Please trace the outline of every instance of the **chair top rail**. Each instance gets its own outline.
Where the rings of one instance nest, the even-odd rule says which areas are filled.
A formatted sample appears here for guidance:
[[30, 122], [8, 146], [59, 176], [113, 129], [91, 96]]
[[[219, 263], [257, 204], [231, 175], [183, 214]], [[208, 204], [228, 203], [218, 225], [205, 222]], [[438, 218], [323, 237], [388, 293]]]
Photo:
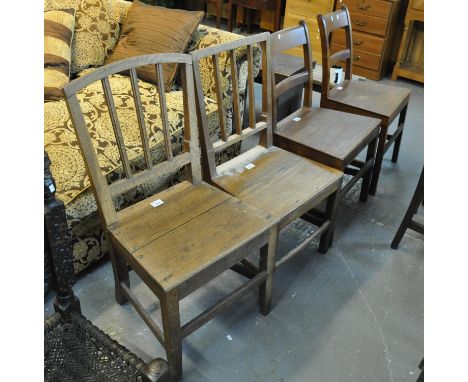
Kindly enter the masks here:
[[191, 65], [192, 60], [190, 55], [181, 53], [163, 53], [159, 54], [151, 54], [134, 57], [108, 64], [101, 67], [83, 77], [78, 78], [72, 81], [68, 84], [64, 86], [63, 90], [67, 98], [93, 83], [100, 80], [105, 77], [125, 71], [129, 70], [133, 68], [147, 65], [164, 64], [168, 63], [185, 64]]
[[325, 28], [326, 33], [329, 34], [338, 29], [349, 26], [350, 23], [348, 17], [347, 13], [345, 8], [344, 10], [345, 4], [342, 9], [329, 13], [325, 15], [316, 16], [322, 20]]
[[304, 32], [305, 24], [305, 20], [300, 20], [299, 24], [300, 25], [281, 30], [271, 34], [271, 51], [273, 60], [275, 56], [288, 49], [307, 44], [306, 34]]

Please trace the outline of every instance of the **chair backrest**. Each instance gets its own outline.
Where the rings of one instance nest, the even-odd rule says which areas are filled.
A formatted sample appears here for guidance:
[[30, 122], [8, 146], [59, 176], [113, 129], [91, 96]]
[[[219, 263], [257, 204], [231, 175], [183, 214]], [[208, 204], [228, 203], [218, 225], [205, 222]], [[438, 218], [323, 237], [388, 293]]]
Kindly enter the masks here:
[[[192, 67], [192, 61], [190, 55], [169, 53], [167, 54], [154, 54], [135, 57], [106, 65], [87, 75], [71, 82], [64, 87], [64, 91], [69, 111], [84, 159], [87, 172], [90, 177], [99, 212], [106, 225], [110, 225], [117, 220], [117, 213], [112, 198], [117, 195], [124, 193], [158, 176], [170, 173], [187, 165], [187, 176], [194, 183], [201, 182], [201, 171], [199, 157], [198, 133], [196, 126], [196, 121]], [[125, 177], [115, 182], [108, 184], [99, 164], [98, 158], [91, 135], [88, 129], [80, 102], [77, 95], [79, 91], [97, 81], [101, 82], [105, 100], [112, 125], [119, 156]], [[118, 73], [125, 73], [129, 74], [135, 113], [137, 122], [135, 128], [139, 130], [146, 168], [133, 174], [130, 164], [112, 92], [109, 76]], [[158, 92], [159, 112], [163, 132], [166, 160], [154, 165], [150, 152], [149, 138], [145, 121], [145, 111], [141, 101], [140, 90], [138, 82], [136, 68], [145, 65], [155, 65]], [[170, 130], [164, 86], [162, 64], [175, 63], [180, 65], [182, 84], [184, 119], [184, 145], [182, 154], [174, 156], [171, 143]]]
[[[352, 48], [352, 31], [349, 11], [346, 5], [342, 5], [341, 10], [322, 15], [317, 15], [318, 25], [319, 25], [322, 51], [322, 68], [323, 72], [322, 77], [322, 97], [328, 98], [328, 96], [330, 85], [330, 70], [332, 66], [342, 61], [346, 61], [345, 76], [345, 80], [351, 80], [352, 72], [353, 46]], [[346, 45], [345, 49], [330, 55], [330, 36], [332, 32], [341, 28], [345, 29]]]
[[[303, 102], [303, 106], [310, 108], [312, 107], [313, 79], [313, 61], [308, 28], [306, 22], [301, 20], [298, 26], [278, 31], [272, 34], [270, 38], [271, 42], [271, 66], [272, 80], [274, 84], [272, 93], [273, 97], [273, 131], [276, 127], [278, 113], [277, 109], [278, 105], [278, 99], [282, 94], [291, 89], [302, 85], [305, 88]], [[304, 65], [303, 71], [292, 75], [277, 83], [275, 77], [275, 66], [280, 55], [283, 51], [302, 45], [303, 49]]]
[[[190, 52], [193, 62], [198, 122], [199, 126], [201, 147], [203, 153], [202, 157], [203, 173], [205, 180], [209, 181], [218, 175], [215, 162], [215, 154], [248, 137], [260, 133], [260, 144], [269, 148], [273, 143], [271, 119], [271, 73], [269, 68], [270, 62], [270, 32], [264, 32], [237, 40], [195, 51]], [[208, 121], [199, 63], [203, 59], [211, 59], [215, 75], [215, 90], [217, 99], [220, 133], [220, 137], [213, 142], [209, 135]], [[230, 72], [231, 70], [234, 133], [230, 134], [226, 127], [226, 120], [221, 88], [221, 76], [218, 61], [221, 54], [228, 55], [230, 63]], [[241, 116], [241, 101], [239, 95], [238, 77], [236, 61], [236, 49], [247, 48], [248, 70], [247, 77], [248, 99], [249, 103], [248, 126], [244, 126]], [[255, 107], [254, 74], [254, 48], [259, 45], [262, 50], [262, 110], [260, 121], [256, 122]]]

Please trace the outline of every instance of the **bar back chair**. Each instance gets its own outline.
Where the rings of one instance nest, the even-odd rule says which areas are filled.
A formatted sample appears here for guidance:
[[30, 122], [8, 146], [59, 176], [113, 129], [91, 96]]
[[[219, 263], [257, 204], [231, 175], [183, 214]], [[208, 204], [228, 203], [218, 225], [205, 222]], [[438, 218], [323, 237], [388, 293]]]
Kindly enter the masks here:
[[[203, 175], [205, 180], [251, 205], [266, 211], [277, 218], [279, 223], [276, 234], [295, 219], [305, 215], [323, 200], [327, 200], [327, 209], [321, 222], [313, 221], [320, 226], [316, 232], [282, 258], [276, 260], [276, 266], [280, 265], [303, 249], [311, 240], [321, 234], [319, 251], [325, 254], [328, 248], [333, 225], [337, 199], [336, 195], [341, 185], [343, 173], [339, 171], [273, 146], [271, 104], [270, 40], [268, 32], [192, 52], [199, 126], [201, 136]], [[224, 108], [219, 108], [220, 136], [210, 139], [199, 62], [207, 59], [212, 61], [215, 73], [219, 72], [219, 55], [228, 55], [230, 62], [233, 94], [234, 130], [232, 134], [226, 130]], [[247, 49], [248, 63], [248, 117], [244, 123], [240, 117], [240, 108], [239, 91], [237, 84], [236, 49]], [[222, 164], [216, 167], [215, 154], [235, 143], [255, 138], [259, 139], [259, 144]], [[262, 49], [262, 114], [256, 121], [254, 79], [254, 49]], [[215, 85], [219, 101], [222, 97], [219, 75], [215, 75]], [[256, 273], [254, 267], [248, 265], [252, 276]]]
[[[284, 149], [352, 175], [353, 177], [340, 192], [340, 198], [344, 196], [359, 179], [363, 179], [360, 196], [360, 201], [366, 201], [368, 196], [380, 125], [379, 119], [346, 113], [334, 110], [312, 106], [313, 89], [313, 78], [312, 55], [308, 29], [305, 21], [300, 21], [298, 26], [276, 32], [271, 35], [271, 68], [273, 81], [275, 81], [275, 65], [282, 52], [289, 49], [302, 46], [304, 54], [304, 67], [302, 71], [273, 84], [273, 128], [274, 144]], [[301, 107], [280, 119], [278, 111], [279, 98], [288, 91], [297, 87], [304, 87], [304, 95]], [[366, 161], [357, 160], [358, 154], [367, 148]]]
[[[110, 247], [115, 281], [115, 293], [117, 302], [121, 304], [130, 301], [152, 332], [165, 348], [172, 380], [180, 380], [182, 372], [182, 339], [190, 334], [253, 288], [260, 286], [260, 311], [266, 315], [270, 310], [271, 283], [274, 261], [274, 252], [268, 248], [270, 228], [277, 223], [271, 216], [205, 183], [201, 179], [193, 84], [192, 64], [190, 55], [169, 53], [140, 56], [107, 65], [63, 87], [68, 107], [76, 132]], [[94, 145], [80, 104], [78, 91], [97, 81], [101, 82], [124, 172], [126, 178], [108, 184], [102, 173]], [[259, 273], [253, 278], [213, 306], [182, 326], [180, 322], [179, 301], [237, 263], [255, 249], [260, 251]], [[132, 172], [125, 145], [123, 132], [114, 102], [109, 76], [122, 72], [129, 73], [136, 116], [134, 128], [140, 131], [142, 148], [147, 168], [137, 173]], [[135, 68], [144, 65], [154, 65], [158, 82], [158, 92], [157, 103], [159, 107], [165, 146], [166, 160], [157, 164], [153, 164], [148, 143], [149, 139]], [[175, 157], [172, 152], [162, 73], [162, 64], [179, 63], [182, 77], [184, 120], [184, 151]], [[116, 211], [112, 198], [158, 176], [180, 168], [185, 168], [187, 180], [180, 183], [120, 211]], [[160, 300], [163, 331], [130, 289], [128, 264]]]
[[[408, 89], [380, 84], [373, 81], [363, 80], [352, 81], [352, 61], [358, 58], [353, 56], [352, 33], [351, 23], [348, 9], [344, 4], [340, 10], [323, 15], [316, 15], [320, 31], [322, 52], [322, 73], [321, 107], [377, 118], [382, 120], [375, 162], [371, 181], [370, 194], [374, 196], [376, 192], [384, 154], [394, 143], [392, 162], [396, 163], [398, 159], [410, 93]], [[341, 28], [345, 29], [346, 41], [346, 49], [332, 53], [330, 49], [330, 36], [332, 32]], [[333, 65], [345, 63], [345, 79], [343, 83], [330, 89], [330, 69]], [[399, 114], [398, 126], [392, 135], [388, 133], [389, 127]]]

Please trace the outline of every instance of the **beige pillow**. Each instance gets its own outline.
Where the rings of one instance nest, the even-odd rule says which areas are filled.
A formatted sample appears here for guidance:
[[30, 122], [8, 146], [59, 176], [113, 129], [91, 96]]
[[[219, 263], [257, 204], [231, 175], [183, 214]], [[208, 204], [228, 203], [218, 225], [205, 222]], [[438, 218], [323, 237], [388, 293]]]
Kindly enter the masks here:
[[[115, 49], [106, 61], [106, 64], [136, 56], [157, 53], [184, 53], [204, 14], [202, 11], [188, 11], [147, 5], [139, 0], [135, 0], [132, 5], [123, 24], [120, 39]], [[137, 72], [140, 79], [157, 84], [154, 66], [149, 65], [138, 68]], [[174, 64], [165, 64], [163, 68], [163, 72], [165, 87], [169, 88], [177, 73], [178, 65]]]
[[71, 53], [71, 45], [75, 23], [75, 13], [74, 9], [65, 9], [61, 10], [44, 12], [44, 101], [63, 99], [62, 87], [69, 82]]
[[120, 24], [125, 18], [127, 12], [131, 5], [131, 2], [122, 0], [45, 0], [44, 6], [46, 10], [54, 10], [68, 8], [73, 8], [77, 11], [75, 15], [76, 23], [72, 49], [71, 74], [76, 74], [85, 69], [91, 67], [95, 67], [103, 65], [107, 57], [112, 51], [117, 43], [120, 32]]

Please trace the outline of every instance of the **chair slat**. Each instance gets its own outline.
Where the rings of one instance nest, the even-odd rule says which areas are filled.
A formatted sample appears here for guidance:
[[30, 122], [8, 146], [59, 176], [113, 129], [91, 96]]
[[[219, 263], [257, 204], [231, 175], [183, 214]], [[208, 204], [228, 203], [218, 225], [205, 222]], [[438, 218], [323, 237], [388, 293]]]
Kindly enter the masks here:
[[221, 137], [223, 141], [227, 141], [228, 135], [226, 129], [226, 119], [225, 112], [223, 104], [222, 90], [221, 85], [221, 78], [219, 66], [219, 62], [216, 53], [212, 57], [214, 77], [216, 90], [216, 97], [218, 108], [218, 114], [219, 122]]
[[248, 60], [248, 84], [249, 106], [249, 126], [253, 129], [256, 123], [255, 120], [255, 100], [254, 81], [253, 70], [254, 72], [253, 59], [253, 45], [248, 45], [248, 55], [247, 53]]
[[285, 92], [299, 85], [306, 84], [309, 82], [309, 73], [307, 72], [300, 72], [302, 73], [295, 74], [281, 81], [275, 88], [276, 96], [279, 97]]
[[233, 122], [235, 126], [235, 131], [239, 136], [242, 132], [242, 125], [240, 109], [239, 100], [239, 93], [238, 80], [237, 65], [235, 51], [231, 50], [229, 54], [231, 65], [231, 76], [233, 92]]
[[345, 61], [347, 59], [351, 57], [351, 53], [349, 49], [345, 49], [330, 55], [330, 65], [334, 65], [339, 62], [341, 61]]
[[132, 174], [130, 166], [120, 125], [118, 118], [110, 85], [108, 77], [101, 78], [101, 80], [106, 102], [109, 112], [113, 128], [115, 135], [118, 148], [121, 160], [125, 175], [127, 178], [131, 178]]
[[165, 147], [166, 156], [168, 160], [173, 159], [172, 147], [170, 133], [170, 128], [168, 119], [167, 108], [164, 84], [162, 64], [156, 64], [156, 73], [158, 81], [158, 92], [159, 98], [160, 112], [162, 123], [163, 132]]
[[140, 173], [135, 174], [132, 178], [128, 179], [123, 179], [115, 182], [109, 185], [109, 187], [113, 196], [119, 195], [132, 189], [150, 180], [155, 178], [157, 175], [164, 174], [174, 171], [183, 166], [191, 162], [191, 157], [190, 153], [186, 152], [175, 157], [170, 161], [166, 161], [158, 164], [154, 166], [150, 169]]
[[137, 75], [135, 68], [130, 68], [130, 74], [132, 90], [136, 111], [142, 144], [147, 169], [150, 169], [152, 166], [152, 162], [151, 158], [148, 138], [145, 124], [143, 111], [139, 89]]
[[213, 148], [216, 153], [221, 151], [233, 144], [244, 139], [249, 136], [256, 134], [267, 128], [267, 122], [261, 121], [257, 123], [256, 127], [252, 129], [250, 127], [243, 129], [240, 135], [236, 134], [229, 136], [227, 142], [223, 142], [222, 140], [218, 140], [217, 142], [213, 143]]

